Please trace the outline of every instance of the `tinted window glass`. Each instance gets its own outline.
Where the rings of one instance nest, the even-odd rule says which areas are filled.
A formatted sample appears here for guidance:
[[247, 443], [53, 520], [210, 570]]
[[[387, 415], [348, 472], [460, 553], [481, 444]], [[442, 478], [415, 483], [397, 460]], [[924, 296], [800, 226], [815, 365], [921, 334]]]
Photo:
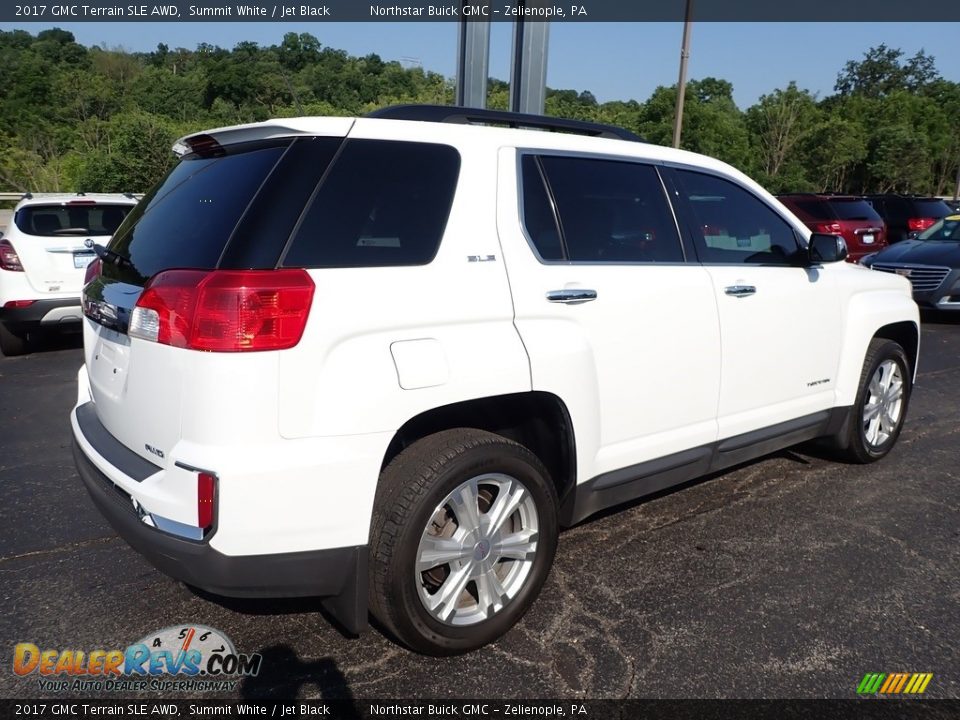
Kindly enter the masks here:
[[852, 198], [854, 199], [832, 199], [828, 201], [838, 219], [843, 220], [857, 220], [880, 221], [881, 219], [875, 210], [865, 200]]
[[456, 187], [459, 169], [459, 155], [453, 147], [434, 144], [370, 140], [348, 140], [323, 182], [293, 239], [283, 263], [286, 267], [350, 267], [416, 265], [428, 264], [437, 252], [445, 227]]
[[172, 268], [211, 269], [215, 267], [231, 234], [254, 194], [291, 141], [287, 139], [279, 144], [243, 144], [228, 146], [225, 156], [209, 158], [190, 156], [181, 161], [132, 211], [110, 244], [110, 249], [129, 259], [132, 265], [120, 267], [105, 263], [103, 275], [141, 286], [156, 272]]
[[694, 239], [703, 262], [788, 264], [799, 249], [792, 226], [778, 214], [747, 190], [729, 181], [710, 175], [681, 170], [677, 172], [683, 192], [688, 200], [695, 220]]
[[115, 232], [133, 206], [129, 205], [79, 204], [84, 201], [74, 201], [78, 204], [56, 205], [32, 205], [21, 208], [16, 214], [15, 223], [22, 232], [38, 236], [109, 236]]
[[256, 195], [238, 224], [218, 267], [234, 269], [275, 267], [288, 241], [314, 190], [344, 139], [340, 137], [302, 137], [294, 140]]
[[530, 155], [524, 155], [522, 160], [523, 204], [523, 223], [528, 236], [542, 259], [547, 260], [563, 260], [565, 255], [555, 216], [540, 170], [537, 159]]
[[677, 230], [657, 172], [652, 166], [635, 163], [594, 159], [544, 156], [540, 159], [557, 205], [561, 229], [569, 260], [577, 262], [682, 262], [684, 258]]
[[942, 200], [932, 199], [914, 200], [914, 208], [918, 217], [931, 217], [938, 218], [946, 216], [952, 212], [949, 207]]
[[797, 199], [782, 199], [782, 202], [802, 217], [805, 215], [810, 219], [818, 220], [827, 219], [833, 219], [833, 214], [829, 206], [823, 201], [812, 199], [797, 200]]

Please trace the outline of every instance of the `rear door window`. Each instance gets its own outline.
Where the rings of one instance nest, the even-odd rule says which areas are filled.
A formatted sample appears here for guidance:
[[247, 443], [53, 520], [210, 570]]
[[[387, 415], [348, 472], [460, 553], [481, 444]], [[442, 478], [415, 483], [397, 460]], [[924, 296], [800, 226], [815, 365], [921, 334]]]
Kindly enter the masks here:
[[524, 221], [526, 230], [542, 259], [564, 259], [573, 262], [627, 263], [684, 262], [684, 255], [676, 225], [657, 171], [652, 165], [615, 160], [558, 156], [540, 156], [539, 161], [549, 192], [555, 201], [559, 227], [554, 222], [541, 179], [533, 160], [524, 159], [522, 166], [524, 189]]
[[424, 265], [432, 261], [439, 248], [456, 189], [460, 163], [459, 153], [452, 147], [438, 144], [360, 139], [347, 141], [317, 191], [290, 243], [282, 264], [286, 267], [322, 268]]

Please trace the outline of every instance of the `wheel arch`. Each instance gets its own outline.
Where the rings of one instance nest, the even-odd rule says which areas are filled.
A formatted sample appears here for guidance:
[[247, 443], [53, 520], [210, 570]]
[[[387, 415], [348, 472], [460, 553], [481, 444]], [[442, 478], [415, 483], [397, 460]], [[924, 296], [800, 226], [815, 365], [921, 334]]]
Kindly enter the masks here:
[[565, 403], [556, 395], [539, 390], [467, 400], [429, 409], [407, 420], [396, 432], [388, 445], [382, 461], [381, 471], [401, 452], [418, 440], [444, 430], [462, 427], [480, 429], [506, 437], [525, 446], [543, 462], [549, 472], [561, 504], [571, 495], [576, 484], [576, 448], [573, 424]]
[[873, 337], [888, 339], [896, 342], [903, 347], [910, 365], [910, 373], [912, 380], [916, 379], [919, 350], [919, 327], [912, 321], [902, 321], [882, 326], [875, 333]]

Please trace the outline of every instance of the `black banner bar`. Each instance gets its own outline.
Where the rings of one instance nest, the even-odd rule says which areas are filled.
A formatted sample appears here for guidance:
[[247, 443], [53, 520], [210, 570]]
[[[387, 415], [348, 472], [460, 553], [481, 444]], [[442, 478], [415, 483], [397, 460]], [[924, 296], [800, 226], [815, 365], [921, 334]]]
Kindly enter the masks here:
[[[4, 2], [0, 8], [0, 22], [288, 22], [355, 22], [456, 21], [461, 19], [487, 21], [515, 21], [521, 11], [527, 21], [576, 22], [683, 22], [686, 0], [529, 0], [520, 11], [516, 0], [475, 1], [462, 8], [460, 0], [324, 0], [227, 2], [216, 0], [169, 0], [153, 3], [134, 3], [99, 0], [52, 2], [42, 1], [33, 3]], [[697, 22], [786, 22], [799, 21], [822, 22], [960, 22], [960, 3], [937, 0], [846, 0], [804, 0], [800, 2], [776, 2], [772, 0], [697, 0], [693, 6], [693, 20]]]
[[306, 718], [332, 718], [336, 720], [392, 720], [396, 718], [471, 718], [475, 719], [504, 718], [511, 720], [567, 719], [600, 720], [619, 718], [626, 720], [805, 720], [836, 720], [911, 719], [954, 720], [960, 716], [960, 700], [930, 700], [865, 698], [846, 700], [475, 700], [354, 700], [342, 699], [320, 700], [172, 700], [168, 701], [135, 699], [90, 700], [64, 697], [52, 700], [0, 700], [0, 718], [44, 719], [63, 718], [175, 718], [179, 720], [226, 717], [275, 718], [280, 720]]

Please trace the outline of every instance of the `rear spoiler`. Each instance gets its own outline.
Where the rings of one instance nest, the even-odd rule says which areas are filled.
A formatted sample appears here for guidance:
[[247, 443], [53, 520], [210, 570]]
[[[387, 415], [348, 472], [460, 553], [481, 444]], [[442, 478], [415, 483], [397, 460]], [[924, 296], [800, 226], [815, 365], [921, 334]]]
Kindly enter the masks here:
[[217, 128], [187, 135], [177, 140], [172, 147], [173, 153], [178, 156], [200, 151], [209, 152], [216, 148], [237, 143], [291, 136], [347, 136], [355, 121], [353, 117], [301, 117], [270, 120], [263, 122]]

